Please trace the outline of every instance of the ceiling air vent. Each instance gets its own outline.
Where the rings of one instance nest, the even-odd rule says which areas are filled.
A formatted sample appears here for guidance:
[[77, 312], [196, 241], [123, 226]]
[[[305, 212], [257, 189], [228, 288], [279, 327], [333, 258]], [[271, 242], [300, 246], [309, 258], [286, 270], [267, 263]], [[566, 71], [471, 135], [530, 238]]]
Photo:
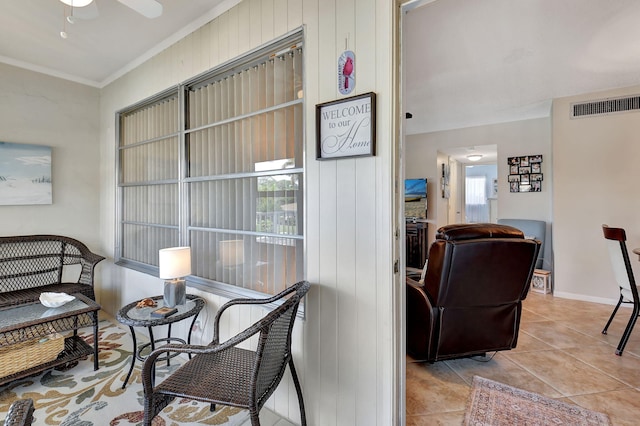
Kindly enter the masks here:
[[640, 96], [635, 95], [621, 98], [613, 98], [596, 101], [572, 104], [571, 118], [577, 118], [598, 115], [609, 114], [629, 111], [640, 110]]

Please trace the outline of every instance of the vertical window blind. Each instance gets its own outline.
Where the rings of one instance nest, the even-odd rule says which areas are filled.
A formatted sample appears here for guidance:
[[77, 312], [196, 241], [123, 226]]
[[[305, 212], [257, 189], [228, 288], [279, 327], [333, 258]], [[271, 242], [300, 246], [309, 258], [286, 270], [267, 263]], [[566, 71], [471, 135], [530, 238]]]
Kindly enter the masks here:
[[158, 266], [158, 249], [187, 244], [192, 250], [192, 282], [210, 285], [229, 291], [229, 285], [272, 295], [304, 278], [303, 251], [303, 52], [300, 35], [260, 50], [182, 85], [174, 92], [159, 96], [150, 103], [119, 113], [119, 198], [121, 202], [119, 264], [150, 270]]
[[121, 210], [120, 243], [121, 252], [120, 257], [137, 263], [157, 266], [159, 249], [179, 245], [178, 199], [179, 177], [178, 171], [179, 157], [179, 105], [177, 92], [148, 106], [120, 115], [120, 136], [119, 179]]

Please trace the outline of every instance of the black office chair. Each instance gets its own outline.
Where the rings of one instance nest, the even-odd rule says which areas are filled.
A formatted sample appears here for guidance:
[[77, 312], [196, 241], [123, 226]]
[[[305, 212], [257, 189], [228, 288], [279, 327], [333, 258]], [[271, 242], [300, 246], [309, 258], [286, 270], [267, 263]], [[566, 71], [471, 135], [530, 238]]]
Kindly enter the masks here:
[[607, 334], [608, 328], [622, 303], [629, 303], [633, 304], [633, 311], [621, 339], [615, 352], [616, 355], [621, 356], [640, 312], [640, 300], [626, 245], [626, 234], [624, 229], [620, 228], [611, 228], [606, 225], [602, 225], [604, 236], [607, 241], [611, 263], [616, 281], [620, 289], [620, 296], [618, 302], [604, 328], [602, 333]]

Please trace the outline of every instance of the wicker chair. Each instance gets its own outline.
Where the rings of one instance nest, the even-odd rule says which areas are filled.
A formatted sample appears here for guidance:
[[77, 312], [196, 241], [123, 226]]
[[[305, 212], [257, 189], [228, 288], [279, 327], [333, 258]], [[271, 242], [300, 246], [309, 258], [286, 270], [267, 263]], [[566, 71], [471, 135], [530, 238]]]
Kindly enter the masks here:
[[[222, 306], [215, 316], [212, 342], [205, 346], [171, 344], [155, 349], [144, 362], [142, 373], [145, 398], [144, 425], [150, 426], [153, 418], [176, 397], [211, 403], [212, 411], [219, 404], [249, 409], [252, 426], [259, 426], [259, 411], [278, 386], [288, 363], [298, 396], [302, 425], [306, 425], [303, 397], [291, 353], [291, 334], [300, 301], [310, 287], [309, 282], [301, 281], [273, 297], [265, 299], [234, 299]], [[244, 331], [223, 342], [219, 341], [219, 322], [224, 311], [232, 305], [263, 305], [281, 301], [285, 301]], [[159, 356], [169, 352], [196, 355], [159, 384], [155, 386], [154, 365]], [[255, 335], [259, 335], [256, 351], [236, 347]]]
[[25, 398], [16, 401], [12, 403], [7, 413], [7, 415], [4, 421], [4, 426], [28, 426], [32, 424], [33, 419], [34, 405], [33, 400], [29, 398]]

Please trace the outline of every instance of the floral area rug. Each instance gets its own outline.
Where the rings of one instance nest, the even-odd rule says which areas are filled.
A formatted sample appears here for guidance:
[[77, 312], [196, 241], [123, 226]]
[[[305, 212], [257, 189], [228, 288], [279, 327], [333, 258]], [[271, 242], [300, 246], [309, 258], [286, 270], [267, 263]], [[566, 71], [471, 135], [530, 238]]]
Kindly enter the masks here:
[[579, 406], [570, 404], [477, 376], [474, 376], [472, 388], [465, 415], [465, 425], [476, 426], [493, 425], [497, 426], [528, 425], [563, 425], [572, 426], [611, 425], [610, 420], [606, 414], [585, 409]]
[[[93, 371], [93, 355], [66, 371], [50, 370], [39, 375], [19, 380], [0, 386], [0, 419], [4, 419], [11, 403], [20, 398], [32, 398], [34, 402], [34, 425], [89, 426], [112, 426], [141, 425], [143, 418], [143, 391], [141, 379], [141, 362], [138, 360], [125, 390], [121, 388], [129, 369], [132, 355], [132, 342], [130, 334], [110, 321], [101, 321], [99, 331], [99, 370]], [[240, 425], [249, 419], [248, 411], [219, 405], [214, 413], [209, 411], [210, 405], [183, 399], [175, 399], [153, 422], [153, 426], [196, 425]], [[156, 370], [158, 381], [178, 367], [181, 358], [174, 358], [168, 368], [165, 363], [158, 363]], [[89, 344], [93, 346], [93, 333], [91, 328], [82, 329], [78, 332]]]

